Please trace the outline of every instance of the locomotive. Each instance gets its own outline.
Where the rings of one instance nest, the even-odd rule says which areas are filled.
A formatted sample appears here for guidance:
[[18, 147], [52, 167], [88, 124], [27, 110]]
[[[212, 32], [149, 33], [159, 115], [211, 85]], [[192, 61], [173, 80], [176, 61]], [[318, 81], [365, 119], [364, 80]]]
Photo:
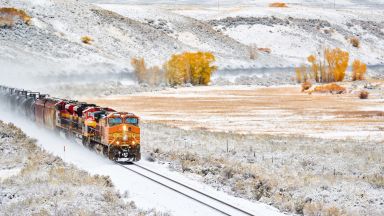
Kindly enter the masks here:
[[90, 104], [73, 100], [69, 100], [51, 97], [48, 95], [21, 89], [12, 88], [4, 86], [0, 86], [0, 103], [3, 104], [5, 109], [14, 111], [18, 114], [26, 117], [38, 125], [59, 133], [63, 132], [67, 138], [79, 138], [86, 147], [90, 148], [114, 161], [139, 161], [141, 158], [140, 145], [140, 136], [139, 117], [131, 113], [125, 112], [118, 112], [111, 108], [98, 106], [94, 104]]

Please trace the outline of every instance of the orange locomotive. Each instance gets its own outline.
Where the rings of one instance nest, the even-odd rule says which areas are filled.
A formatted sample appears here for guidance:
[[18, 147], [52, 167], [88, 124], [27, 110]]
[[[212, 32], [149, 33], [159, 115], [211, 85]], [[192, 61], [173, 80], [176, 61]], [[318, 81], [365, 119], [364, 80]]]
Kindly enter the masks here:
[[140, 137], [139, 118], [135, 114], [124, 112], [118, 112], [110, 108], [105, 108], [92, 104], [49, 97], [48, 95], [42, 95], [39, 93], [5, 87], [1, 86], [0, 98], [9, 107], [19, 107], [20, 111], [38, 124], [43, 125], [49, 129], [65, 133], [67, 137], [76, 137], [81, 139], [84, 145], [102, 154], [115, 161], [137, 161], [141, 159], [140, 146]]

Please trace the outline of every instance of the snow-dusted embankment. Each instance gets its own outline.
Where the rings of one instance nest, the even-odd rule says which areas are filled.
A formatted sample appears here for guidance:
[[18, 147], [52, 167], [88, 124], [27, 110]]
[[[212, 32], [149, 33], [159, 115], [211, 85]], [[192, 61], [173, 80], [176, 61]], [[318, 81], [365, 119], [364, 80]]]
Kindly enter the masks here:
[[88, 173], [64, 162], [59, 158], [48, 153], [36, 145], [36, 141], [28, 137], [18, 128], [11, 124], [6, 124], [0, 121], [0, 211], [0, 215], [117, 215], [122, 213], [132, 215], [153, 214], [157, 212], [153, 211], [143, 211], [136, 208], [134, 202], [125, 202], [115, 189], [109, 177], [96, 175], [92, 176]]
[[[122, 193], [127, 195], [127, 201], [133, 201], [139, 208], [146, 209], [151, 209], [155, 208], [163, 212], [167, 212], [174, 215], [220, 215], [222, 214], [191, 199], [164, 187], [150, 180], [131, 172], [98, 155], [86, 149], [80, 144], [76, 142], [67, 140], [57, 136], [50, 132], [38, 127], [32, 123], [8, 113], [1, 113], [0, 120], [8, 121], [13, 123], [24, 131], [28, 135], [37, 139], [37, 144], [49, 152], [61, 158], [66, 162], [71, 163], [80, 168], [92, 174], [106, 175], [109, 176], [116, 188]], [[244, 199], [236, 198], [215, 190], [208, 186], [187, 179], [181, 175], [170, 171], [167, 168], [160, 165], [150, 164], [144, 161], [139, 164], [150, 166], [152, 170], [160, 171], [164, 174], [192, 186], [193, 187], [206, 192], [213, 196], [234, 204], [239, 207], [244, 208], [256, 215], [282, 215], [279, 211], [272, 207], [261, 203], [248, 201]]]

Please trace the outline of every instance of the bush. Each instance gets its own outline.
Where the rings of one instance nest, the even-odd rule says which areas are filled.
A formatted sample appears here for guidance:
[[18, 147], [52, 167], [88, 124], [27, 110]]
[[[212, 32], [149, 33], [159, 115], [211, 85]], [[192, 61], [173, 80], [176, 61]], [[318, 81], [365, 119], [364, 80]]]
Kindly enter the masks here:
[[354, 60], [354, 62], [352, 64], [352, 79], [353, 81], [360, 80], [364, 80], [367, 68], [366, 64], [363, 63], [359, 60]]
[[317, 60], [315, 56], [313, 55], [309, 55], [311, 56], [308, 56], [307, 60], [312, 64], [311, 69], [312, 73], [311, 74], [311, 78], [315, 80], [317, 82], [321, 81], [320, 80], [319, 69], [319, 63], [318, 65]]
[[302, 84], [302, 92], [309, 90], [312, 86], [312, 83], [308, 81], [304, 82]]
[[325, 49], [324, 54], [326, 60], [328, 64], [328, 68], [330, 73], [333, 74], [333, 81], [339, 82], [344, 80], [346, 70], [348, 66], [349, 58], [349, 53], [338, 48], [334, 49]]
[[0, 27], [12, 27], [17, 19], [21, 19], [24, 23], [29, 24], [30, 24], [31, 18], [24, 10], [13, 8], [0, 8]]
[[314, 92], [327, 93], [332, 93], [341, 94], [346, 92], [346, 88], [341, 86], [334, 83], [330, 83], [332, 84], [329, 84], [317, 86], [314, 88]]
[[360, 42], [358, 38], [356, 37], [351, 37], [353, 38], [349, 38], [351, 39], [349, 40], [353, 47], [359, 48], [360, 46]]
[[338, 48], [334, 49], [324, 49], [324, 57], [322, 61], [320, 57], [316, 57], [315, 55], [311, 55], [307, 57], [308, 62], [311, 63], [311, 67], [310, 72], [304, 72], [301, 68], [299, 72], [296, 67], [296, 73], [297, 79], [299, 83], [307, 81], [308, 77], [316, 81], [317, 82], [321, 82], [325, 83], [337, 81], [343, 81], [345, 77], [346, 70], [348, 66], [349, 57], [349, 53]]
[[209, 52], [197, 52], [195, 53], [187, 52], [178, 55], [173, 55], [169, 61], [164, 65], [165, 72], [168, 83], [173, 86], [178, 85], [189, 83], [196, 85], [206, 85], [210, 83], [212, 73], [217, 70], [217, 66], [210, 66], [216, 60], [213, 54]]
[[81, 36], [81, 41], [85, 44], [90, 44], [94, 41], [93, 40], [90, 36], [83, 36], [82, 38]]
[[384, 175], [378, 173], [368, 176], [363, 177], [366, 179], [367, 179], [368, 182], [373, 186], [377, 188], [384, 188]]
[[295, 69], [296, 75], [296, 79], [297, 83], [301, 83], [306, 82], [308, 78], [307, 69], [305, 65], [304, 64], [299, 67], [296, 67]]
[[261, 52], [267, 53], [270, 54], [271, 53], [271, 49], [269, 48], [258, 48], [257, 50]]
[[269, 4], [269, 7], [280, 7], [278, 8], [288, 7], [286, 3], [276, 2], [277, 3], [273, 3]]
[[359, 92], [359, 98], [362, 99], [368, 99], [369, 93], [368, 91], [363, 90]]
[[131, 64], [134, 68], [134, 72], [137, 79], [139, 83], [145, 83], [153, 86], [158, 85], [163, 82], [164, 78], [164, 74], [162, 70], [158, 67], [156, 66], [148, 68], [146, 67], [145, 60], [142, 58], [132, 58], [131, 60]]
[[251, 44], [251, 46], [250, 44], [248, 48], [249, 52], [249, 56], [251, 60], [253, 60], [257, 59], [257, 55], [258, 49], [256, 45], [255, 44]]

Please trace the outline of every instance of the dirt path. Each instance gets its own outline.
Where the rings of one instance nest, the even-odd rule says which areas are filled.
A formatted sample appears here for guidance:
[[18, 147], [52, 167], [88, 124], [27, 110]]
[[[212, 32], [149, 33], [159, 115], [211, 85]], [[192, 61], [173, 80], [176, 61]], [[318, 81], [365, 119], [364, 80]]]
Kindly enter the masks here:
[[353, 93], [340, 95], [322, 94], [314, 94], [310, 95], [301, 93], [299, 86], [275, 87], [255, 87], [233, 86], [231, 87], [202, 87], [175, 89], [165, 91], [124, 96], [95, 99], [86, 101], [104, 106], [110, 106], [118, 110], [124, 110], [136, 113], [141, 116], [143, 120], [154, 122], [160, 122], [183, 128], [205, 129], [215, 131], [225, 131], [241, 133], [266, 134], [303, 134], [316, 137], [370, 139], [383, 139], [384, 127], [384, 100], [379, 93], [372, 92], [369, 100], [361, 100]]

